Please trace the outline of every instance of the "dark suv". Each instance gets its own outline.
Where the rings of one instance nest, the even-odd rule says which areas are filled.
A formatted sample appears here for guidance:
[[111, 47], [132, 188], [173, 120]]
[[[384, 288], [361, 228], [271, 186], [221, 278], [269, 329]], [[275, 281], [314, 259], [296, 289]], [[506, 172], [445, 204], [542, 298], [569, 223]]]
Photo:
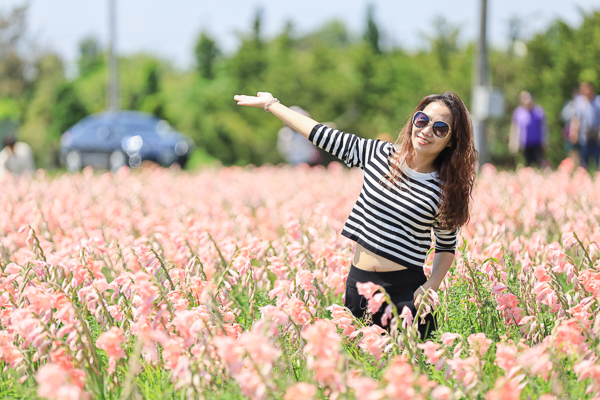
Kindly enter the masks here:
[[86, 166], [91, 166], [97, 168], [104, 168], [115, 171], [122, 166], [127, 165], [134, 168], [139, 166], [143, 161], [148, 160], [166, 166], [177, 163], [184, 167], [194, 146], [193, 141], [187, 136], [172, 129], [167, 121], [158, 118], [152, 115], [135, 111], [122, 111], [117, 113], [107, 112], [91, 115], [83, 119], [65, 132], [61, 139], [61, 161], [69, 171], [77, 171]]

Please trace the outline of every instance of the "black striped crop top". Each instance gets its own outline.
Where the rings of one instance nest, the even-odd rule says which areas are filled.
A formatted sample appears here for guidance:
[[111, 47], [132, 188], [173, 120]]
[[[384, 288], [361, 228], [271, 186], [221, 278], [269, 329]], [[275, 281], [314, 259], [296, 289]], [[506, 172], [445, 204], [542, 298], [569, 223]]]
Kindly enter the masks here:
[[360, 195], [343, 228], [342, 235], [356, 242], [377, 255], [412, 269], [419, 269], [423, 268], [427, 253], [431, 247], [432, 239], [431, 232], [433, 227], [436, 252], [455, 252], [456, 246], [457, 230], [445, 230], [437, 228], [436, 221], [440, 198], [440, 184], [437, 173], [420, 173], [411, 169], [404, 163], [401, 167], [403, 172], [409, 179], [401, 178], [400, 188], [394, 184], [388, 190], [386, 177], [390, 172], [392, 157], [396, 150], [392, 143], [376, 140], [362, 138], [318, 124], [312, 130], [309, 137], [311, 142], [340, 159], [350, 167], [358, 167], [364, 170], [364, 180]]

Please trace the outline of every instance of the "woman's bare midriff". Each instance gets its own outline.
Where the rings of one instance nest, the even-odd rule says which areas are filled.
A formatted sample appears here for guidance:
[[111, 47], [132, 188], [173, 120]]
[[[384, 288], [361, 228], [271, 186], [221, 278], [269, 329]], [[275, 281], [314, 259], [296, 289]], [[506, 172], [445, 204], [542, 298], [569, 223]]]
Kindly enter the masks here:
[[404, 270], [406, 267], [377, 255], [359, 244], [357, 244], [356, 249], [354, 253], [353, 264], [356, 268], [363, 270], [377, 272], [384, 272]]

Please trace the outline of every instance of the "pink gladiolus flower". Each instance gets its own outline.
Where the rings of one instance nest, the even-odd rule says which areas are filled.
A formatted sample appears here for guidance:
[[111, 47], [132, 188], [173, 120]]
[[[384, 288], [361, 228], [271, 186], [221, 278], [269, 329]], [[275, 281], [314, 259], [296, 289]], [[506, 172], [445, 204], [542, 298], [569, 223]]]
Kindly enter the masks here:
[[387, 326], [389, 320], [391, 320], [393, 316], [393, 309], [391, 304], [388, 304], [385, 309], [381, 317], [381, 322], [382, 326]]
[[414, 386], [413, 369], [411, 365], [401, 362], [394, 362], [389, 366], [384, 374], [384, 378], [388, 383], [384, 391], [389, 398], [396, 400], [411, 400], [415, 398], [416, 392]]
[[453, 359], [447, 360], [447, 363], [455, 374], [457, 380], [461, 381], [464, 386], [469, 390], [475, 386], [477, 382], [477, 375], [475, 369], [479, 363], [478, 358], [472, 356], [462, 359], [455, 356]]
[[71, 374], [60, 366], [55, 364], [46, 364], [39, 369], [35, 377], [38, 384], [37, 393], [40, 397], [44, 397], [53, 400], [70, 400], [87, 399], [87, 395], [78, 384], [73, 384]]
[[96, 346], [100, 349], [105, 351], [109, 359], [109, 367], [107, 371], [110, 374], [114, 372], [116, 368], [116, 363], [120, 358], [124, 358], [125, 354], [121, 344], [126, 341], [123, 330], [113, 326], [110, 330], [101, 334], [96, 341]]
[[367, 309], [369, 313], [374, 314], [378, 312], [385, 301], [385, 295], [382, 293], [375, 293], [368, 301], [368, 305]]
[[355, 331], [356, 327], [353, 325], [354, 321], [348, 309], [336, 304], [334, 304], [326, 308], [326, 309], [332, 313], [332, 320], [337, 326], [339, 328], [343, 330], [342, 335], [347, 336], [351, 334]]
[[138, 259], [139, 264], [151, 275], [154, 275], [160, 267], [160, 262], [152, 250], [152, 249], [142, 244], [138, 246], [133, 248], [134, 251]]
[[251, 266], [251, 261], [254, 257], [250, 252], [250, 248], [243, 248], [238, 251], [237, 257], [233, 261], [231, 265], [238, 272], [240, 276], [245, 274]]
[[225, 336], [218, 336], [213, 339], [212, 344], [216, 347], [218, 356], [226, 362], [231, 370], [235, 373], [241, 369], [242, 363], [242, 358], [245, 352], [244, 348], [238, 345], [235, 340], [229, 337]]
[[372, 355], [379, 359], [381, 355], [384, 350], [385, 345], [389, 342], [390, 338], [391, 337], [382, 335], [386, 333], [382, 328], [376, 325], [371, 325], [373, 326], [364, 327], [350, 335], [351, 338], [356, 337], [360, 333], [364, 334], [363, 335], [359, 342], [359, 347], [367, 351]]
[[413, 316], [411, 310], [406, 306], [404, 306], [402, 311], [399, 317], [403, 320], [402, 324], [402, 328], [404, 329], [408, 329], [408, 327], [412, 325], [413, 321]]
[[358, 293], [359, 294], [363, 296], [368, 300], [370, 300], [377, 291], [379, 290], [380, 286], [371, 282], [362, 283], [358, 281], [356, 285]]
[[372, 400], [381, 400], [384, 396], [384, 392], [378, 389], [378, 382], [368, 377], [356, 377], [358, 378], [349, 379], [348, 384], [354, 391], [355, 395], [357, 399]]
[[334, 291], [334, 295], [338, 295], [344, 293], [345, 289], [344, 281], [344, 277], [340, 274], [336, 272], [333, 272], [325, 277], [323, 280], [326, 286]]
[[289, 273], [289, 267], [285, 265], [282, 259], [278, 257], [267, 257], [268, 263], [269, 261], [268, 269], [276, 275], [278, 279], [286, 279]]
[[595, 298], [600, 298], [600, 272], [595, 272], [588, 269], [581, 272], [579, 276], [579, 280], [582, 284], [584, 286], [585, 290], [593, 294]]
[[526, 350], [518, 356], [517, 360], [519, 364], [535, 376], [540, 376], [545, 379], [547, 379], [553, 367], [551, 359], [544, 345], [538, 345]]
[[241, 334], [238, 340], [239, 345], [244, 347], [248, 356], [256, 363], [259, 365], [267, 365], [270, 369], [274, 361], [280, 356], [281, 352], [276, 348], [271, 345], [266, 337], [256, 329], [251, 330], [253, 331], [248, 331]]
[[517, 349], [514, 345], [507, 345], [500, 343], [496, 343], [496, 358], [494, 363], [503, 370], [507, 373], [517, 367], [518, 369], [518, 365], [516, 361]]
[[492, 287], [492, 294], [497, 295], [498, 295], [505, 291], [504, 290], [508, 289], [508, 287], [500, 282]]
[[313, 283], [315, 278], [314, 274], [310, 271], [306, 270], [300, 270], [296, 275], [296, 282], [305, 292], [304, 298], [307, 299], [309, 293], [316, 294], [316, 289]]
[[269, 319], [276, 323], [279, 326], [287, 326], [289, 323], [289, 316], [279, 308], [271, 305], [267, 305], [259, 308], [260, 311], [264, 318]]
[[473, 334], [468, 337], [467, 340], [472, 349], [474, 353], [480, 355], [478, 356], [483, 357], [493, 342], [491, 339], [487, 339], [484, 333], [480, 332], [480, 333]]
[[493, 389], [488, 392], [486, 396], [487, 400], [520, 400], [521, 389], [517, 381], [512, 380], [503, 378], [499, 378], [496, 382]]
[[444, 332], [442, 335], [441, 340], [444, 345], [449, 346], [455, 341], [455, 339], [461, 336], [460, 334], [452, 333], [448, 332]]
[[577, 240], [575, 237], [573, 232], [567, 232], [562, 235], [561, 240], [562, 241], [565, 248], [569, 248], [577, 244]]
[[452, 394], [452, 390], [448, 387], [443, 385], [439, 385], [435, 387], [431, 393], [431, 397], [435, 400], [450, 400], [453, 398]]
[[286, 391], [284, 396], [284, 400], [313, 400], [317, 392], [317, 388], [313, 385], [308, 383], [303, 382], [299, 382], [289, 387]]
[[444, 349], [440, 349], [440, 345], [435, 343], [429, 340], [424, 343], [417, 344], [417, 347], [423, 350], [423, 352], [427, 358], [427, 362], [434, 365], [437, 364], [441, 357], [444, 353]]
[[305, 352], [314, 356], [327, 358], [337, 354], [341, 343], [341, 337], [338, 335], [334, 325], [330, 321], [324, 320], [320, 320], [309, 326], [302, 332], [302, 337], [308, 342], [304, 349]]
[[556, 338], [554, 344], [556, 348], [565, 352], [568, 354], [576, 353], [587, 349], [587, 345], [585, 342], [585, 338], [579, 325], [576, 319], [573, 318], [562, 322], [555, 330]]
[[306, 304], [301, 300], [297, 298], [292, 298], [288, 300], [282, 305], [284, 310], [289, 314], [291, 318], [295, 323], [303, 326], [307, 324], [311, 321], [311, 314]]

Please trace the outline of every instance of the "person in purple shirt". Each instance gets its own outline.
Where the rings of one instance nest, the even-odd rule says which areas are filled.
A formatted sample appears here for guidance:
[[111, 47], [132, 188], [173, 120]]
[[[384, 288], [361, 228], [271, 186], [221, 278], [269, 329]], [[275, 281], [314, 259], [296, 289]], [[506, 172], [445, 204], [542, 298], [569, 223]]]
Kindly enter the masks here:
[[545, 113], [542, 107], [534, 103], [531, 93], [526, 91], [522, 91], [519, 96], [521, 105], [513, 112], [509, 145], [511, 152], [515, 153], [522, 148], [525, 159], [526, 166], [530, 166], [534, 164], [544, 167], [547, 163], [544, 156], [544, 150], [547, 144], [547, 129]]

